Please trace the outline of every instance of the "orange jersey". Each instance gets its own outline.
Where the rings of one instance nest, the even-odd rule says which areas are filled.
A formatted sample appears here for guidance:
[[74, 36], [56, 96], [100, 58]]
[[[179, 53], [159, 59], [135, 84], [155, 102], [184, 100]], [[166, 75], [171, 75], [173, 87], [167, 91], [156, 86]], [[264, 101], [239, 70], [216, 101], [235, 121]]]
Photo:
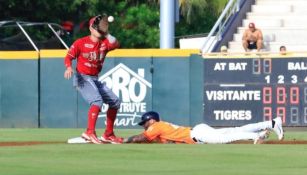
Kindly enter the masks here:
[[148, 140], [150, 141], [157, 140], [158, 142], [165, 143], [169, 142], [169, 141], [177, 143], [184, 143], [193, 144], [195, 143], [192, 139], [190, 135], [191, 131], [191, 128], [187, 127], [178, 126], [167, 122], [161, 121], [153, 123], [153, 124], [143, 133]]

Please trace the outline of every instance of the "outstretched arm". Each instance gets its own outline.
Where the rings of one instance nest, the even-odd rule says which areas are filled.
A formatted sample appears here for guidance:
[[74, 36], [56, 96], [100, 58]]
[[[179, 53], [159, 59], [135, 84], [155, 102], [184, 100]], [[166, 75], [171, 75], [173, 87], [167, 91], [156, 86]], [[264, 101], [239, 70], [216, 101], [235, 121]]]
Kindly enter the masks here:
[[124, 143], [146, 143], [150, 142], [145, 136], [144, 134], [138, 134], [140, 135], [135, 135], [128, 138], [125, 138], [123, 142]]

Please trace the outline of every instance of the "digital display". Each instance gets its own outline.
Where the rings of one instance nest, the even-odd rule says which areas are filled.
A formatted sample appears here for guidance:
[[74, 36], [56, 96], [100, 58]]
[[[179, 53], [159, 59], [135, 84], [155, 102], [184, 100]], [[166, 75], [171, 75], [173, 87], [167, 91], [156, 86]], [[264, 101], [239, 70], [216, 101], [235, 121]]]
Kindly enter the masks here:
[[244, 58], [246, 59], [228, 58], [223, 59], [217, 58], [211, 59], [204, 59], [204, 119], [206, 123], [215, 126], [233, 126], [272, 119], [278, 116], [282, 117], [285, 126], [307, 126], [307, 58]]

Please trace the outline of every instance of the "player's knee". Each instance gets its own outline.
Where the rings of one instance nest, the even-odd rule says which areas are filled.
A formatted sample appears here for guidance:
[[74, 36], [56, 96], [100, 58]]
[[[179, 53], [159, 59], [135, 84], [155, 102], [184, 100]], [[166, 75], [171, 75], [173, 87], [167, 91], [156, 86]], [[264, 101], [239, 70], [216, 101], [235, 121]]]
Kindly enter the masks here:
[[97, 100], [93, 100], [90, 104], [91, 105], [95, 105], [101, 108], [103, 104], [103, 103], [102, 99], [95, 99]]
[[121, 104], [121, 102], [119, 98], [115, 98], [117, 99], [113, 99], [115, 100], [111, 103], [113, 104], [109, 104], [110, 108], [117, 109], [119, 109]]

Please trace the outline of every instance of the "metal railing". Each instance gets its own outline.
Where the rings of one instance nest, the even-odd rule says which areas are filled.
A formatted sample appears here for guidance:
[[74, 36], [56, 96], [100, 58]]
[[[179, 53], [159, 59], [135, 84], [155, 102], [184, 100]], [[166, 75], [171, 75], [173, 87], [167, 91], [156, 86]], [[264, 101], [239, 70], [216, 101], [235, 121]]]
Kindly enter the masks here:
[[218, 19], [208, 35], [201, 48], [201, 52], [202, 54], [206, 53], [210, 53], [214, 47], [215, 44], [222, 39], [222, 35], [226, 25], [230, 17], [234, 14], [239, 12], [241, 0], [229, 0], [225, 8]]
[[39, 52], [39, 48], [37, 46], [34, 41], [29, 34], [25, 29], [24, 27], [27, 26], [48, 26], [48, 27], [52, 32], [54, 35], [66, 49], [70, 49], [69, 48], [62, 38], [60, 36], [56, 31], [54, 28], [55, 26], [63, 31], [65, 31], [62, 26], [58, 25], [60, 24], [52, 23], [47, 23], [33, 22], [15, 21], [0, 21], [0, 28], [3, 27], [18, 27], [26, 37], [27, 39], [31, 44], [34, 49], [38, 52]]
[[296, 57], [300, 58], [303, 57], [307, 57], [307, 52], [305, 51], [296, 51], [278, 52], [258, 52], [254, 51], [256, 52], [218, 52], [206, 53], [202, 54], [202, 57], [207, 59], [214, 58], [291, 58]]

